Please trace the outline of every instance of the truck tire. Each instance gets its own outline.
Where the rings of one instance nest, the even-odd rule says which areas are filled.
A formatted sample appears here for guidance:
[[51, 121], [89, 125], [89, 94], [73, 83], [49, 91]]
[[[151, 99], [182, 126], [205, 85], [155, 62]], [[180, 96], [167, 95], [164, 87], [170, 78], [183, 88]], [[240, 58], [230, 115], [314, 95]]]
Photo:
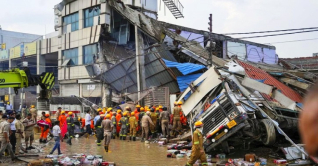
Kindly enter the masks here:
[[228, 142], [226, 141], [224, 141], [220, 144], [222, 145], [222, 149], [225, 154], [229, 154], [230, 152], [229, 145], [228, 147]]
[[275, 128], [271, 121], [272, 120], [266, 119], [262, 119], [260, 122], [261, 140], [264, 145], [273, 145], [275, 143], [276, 139], [276, 133]]

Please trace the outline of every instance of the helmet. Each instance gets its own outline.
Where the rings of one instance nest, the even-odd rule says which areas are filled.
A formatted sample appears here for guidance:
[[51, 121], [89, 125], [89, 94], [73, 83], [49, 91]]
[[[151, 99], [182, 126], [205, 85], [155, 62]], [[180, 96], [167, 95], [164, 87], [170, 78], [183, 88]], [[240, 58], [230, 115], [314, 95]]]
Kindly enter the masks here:
[[144, 111], [144, 108], [142, 107], [141, 106], [140, 111]]
[[61, 114], [65, 114], [65, 111], [61, 111]]
[[81, 121], [81, 117], [78, 117], [78, 121]]
[[151, 111], [148, 107], [146, 110], [147, 112], [150, 111]]
[[164, 107], [161, 105], [159, 105], [159, 109], [162, 109]]
[[153, 112], [156, 110], [153, 108], [151, 108], [150, 111]]
[[50, 115], [49, 114], [45, 114], [45, 117], [49, 117]]
[[107, 112], [113, 111], [112, 110], [112, 108], [110, 106], [107, 110]]
[[97, 109], [98, 112], [103, 110], [100, 108]]
[[[35, 108], [35, 105], [31, 105], [31, 108]], [[9, 103], [9, 102], [8, 101], [8, 103]]]
[[182, 105], [183, 104], [181, 100], [180, 102], [179, 100], [178, 105]]
[[121, 113], [121, 110], [119, 109], [118, 108], [117, 113]]
[[106, 115], [104, 114], [100, 114], [100, 117], [104, 117]]
[[150, 108], [147, 106], [144, 107], [145, 111], [146, 110]]
[[110, 119], [111, 118], [110, 114], [108, 114], [104, 117], [107, 119]]
[[128, 106], [126, 106], [125, 109], [130, 109], [130, 107]]
[[202, 127], [203, 125], [204, 124], [200, 121], [196, 121], [198, 122], [195, 122], [194, 126], [195, 124], [195, 127]]
[[134, 116], [136, 114], [133, 112], [132, 111], [131, 116]]
[[140, 105], [136, 105], [136, 108], [140, 108], [141, 106]]
[[177, 105], [179, 103], [176, 101], [175, 100], [174, 105]]
[[10, 104], [10, 102], [7, 102], [7, 104]]
[[157, 111], [160, 109], [157, 107], [156, 110]]
[[68, 112], [68, 115], [72, 115], [73, 113], [72, 112]]
[[107, 108], [105, 107], [103, 107], [103, 112], [104, 114], [107, 110]]
[[123, 114], [123, 116], [126, 116], [127, 114], [126, 110]]

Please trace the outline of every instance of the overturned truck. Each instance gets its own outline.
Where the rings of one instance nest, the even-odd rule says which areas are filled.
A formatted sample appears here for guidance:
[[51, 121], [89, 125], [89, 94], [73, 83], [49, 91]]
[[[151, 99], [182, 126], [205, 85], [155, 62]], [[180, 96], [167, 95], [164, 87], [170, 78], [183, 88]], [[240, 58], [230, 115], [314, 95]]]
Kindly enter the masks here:
[[[184, 101], [182, 108], [189, 121], [191, 127], [198, 119], [204, 123], [203, 132], [205, 139], [204, 145], [207, 153], [218, 146], [222, 147], [224, 153], [229, 153], [229, 145], [242, 144], [245, 148], [249, 148], [250, 143], [254, 141], [266, 145], [275, 145], [280, 139], [280, 131], [276, 129], [273, 123], [278, 124], [281, 129], [289, 135], [293, 136], [294, 139], [298, 140], [298, 132], [297, 128], [298, 116], [298, 111], [296, 107], [296, 103], [284, 95], [282, 91], [273, 86], [265, 84], [261, 81], [250, 78], [245, 73], [243, 68], [237, 72], [232, 72], [222, 68], [211, 68], [201, 75], [197, 80], [193, 81], [178, 99]], [[234, 63], [235, 67], [240, 65]], [[262, 111], [256, 109], [261, 107]]]

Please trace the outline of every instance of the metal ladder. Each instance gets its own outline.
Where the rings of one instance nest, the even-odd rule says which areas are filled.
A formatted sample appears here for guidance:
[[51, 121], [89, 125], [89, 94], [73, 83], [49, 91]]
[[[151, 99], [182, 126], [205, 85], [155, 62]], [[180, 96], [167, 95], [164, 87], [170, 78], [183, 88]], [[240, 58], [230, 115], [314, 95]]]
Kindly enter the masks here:
[[180, 0], [163, 0], [163, 1], [167, 7], [171, 12], [176, 19], [180, 18], [184, 18], [183, 13], [183, 8], [184, 8], [182, 4], [178, 1]]

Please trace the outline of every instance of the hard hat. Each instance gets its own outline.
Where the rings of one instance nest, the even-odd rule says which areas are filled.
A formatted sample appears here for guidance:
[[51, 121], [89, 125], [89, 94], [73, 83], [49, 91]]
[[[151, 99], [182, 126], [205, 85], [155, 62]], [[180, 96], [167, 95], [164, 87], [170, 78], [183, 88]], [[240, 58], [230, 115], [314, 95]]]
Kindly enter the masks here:
[[121, 110], [119, 109], [118, 108], [117, 113], [121, 113]]
[[107, 110], [107, 112], [110, 112], [112, 109], [110, 106]]
[[100, 117], [104, 117], [106, 115], [104, 114], [100, 114]]
[[108, 110], [107, 109], [106, 107], [103, 107], [103, 111], [104, 113]]
[[127, 114], [127, 112], [125, 112], [124, 111], [123, 116], [126, 116]]
[[78, 117], [78, 121], [81, 121], [81, 117]]
[[133, 112], [132, 111], [131, 116], [134, 116], [136, 114]]
[[73, 113], [72, 112], [68, 112], [68, 115], [72, 115]]
[[159, 109], [162, 109], [164, 107], [161, 105], [159, 105]]
[[65, 111], [61, 111], [61, 114], [65, 114]]
[[202, 127], [203, 125], [204, 124], [200, 121], [196, 121], [198, 122], [195, 122], [194, 126], [195, 124], [195, 127]]
[[147, 106], [144, 107], [146, 111], [148, 109], [150, 108]]
[[49, 114], [45, 114], [45, 117], [49, 117], [50, 115]]
[[108, 114], [104, 117], [107, 119], [110, 119], [111, 115], [110, 117], [110, 114]]
[[10, 104], [10, 102], [7, 102], [7, 104]]
[[157, 107], [156, 110], [157, 111], [160, 109]]
[[151, 110], [149, 109], [148, 107], [146, 110], [147, 112]]
[[176, 101], [175, 100], [174, 105], [177, 105], [179, 103]]
[[141, 106], [140, 111], [144, 111], [144, 108], [142, 107]]
[[35, 108], [35, 105], [31, 105], [31, 108]]
[[130, 107], [128, 106], [126, 106], [125, 109], [130, 109]]
[[180, 102], [179, 100], [178, 105], [182, 105], [183, 104], [181, 100]]
[[100, 108], [97, 109], [98, 112], [103, 110]]
[[140, 108], [141, 106], [140, 105], [136, 105], [136, 108]]

